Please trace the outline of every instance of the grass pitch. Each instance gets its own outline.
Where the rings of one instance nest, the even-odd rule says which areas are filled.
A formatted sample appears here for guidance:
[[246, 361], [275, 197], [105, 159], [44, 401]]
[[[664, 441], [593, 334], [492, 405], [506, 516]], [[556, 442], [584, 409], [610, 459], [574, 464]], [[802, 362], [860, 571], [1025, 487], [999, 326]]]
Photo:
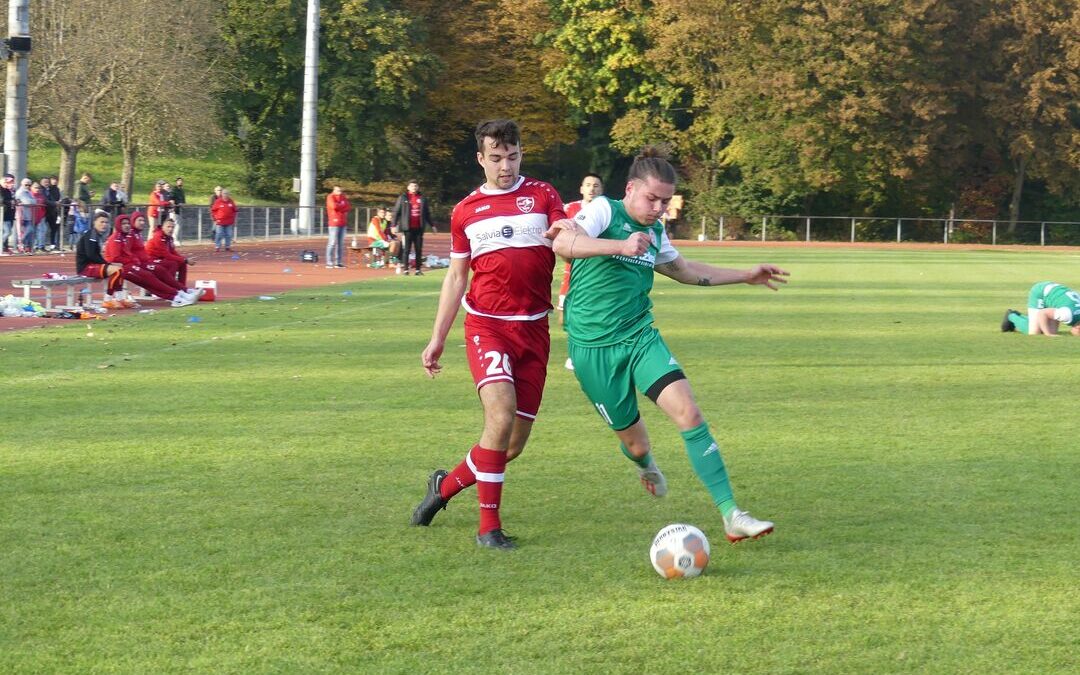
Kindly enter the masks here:
[[[777, 522], [776, 535], [732, 548], [724, 542], [721, 520], [691, 470], [675, 428], [646, 400], [642, 410], [672, 490], [666, 499], [652, 499], [564, 368], [565, 338], [556, 328], [546, 398], [528, 450], [509, 470], [502, 516], [522, 547], [511, 554], [477, 550], [475, 491], [463, 494], [426, 529], [405, 525], [431, 470], [456, 463], [477, 438], [481, 415], [465, 362], [459, 322], [448, 343], [443, 376], [425, 379], [417, 358], [429, 335], [441, 275], [397, 277], [286, 295], [0, 335], [3, 429], [0, 440], [0, 672], [473, 672], [480, 673], [1075, 672], [1080, 603], [1076, 383], [1080, 376], [1080, 341], [1001, 334], [997, 327], [1005, 307], [1023, 308], [1030, 283], [1048, 278], [1080, 287], [1080, 255], [1056, 252], [689, 248], [688, 257], [741, 268], [766, 259], [791, 269], [791, 285], [778, 293], [747, 287], [699, 289], [657, 278], [657, 324], [685, 368], [726, 459], [740, 505]], [[703, 578], [663, 582], [646, 560], [651, 536], [671, 521], [695, 523], [711, 537], [714, 558]]]

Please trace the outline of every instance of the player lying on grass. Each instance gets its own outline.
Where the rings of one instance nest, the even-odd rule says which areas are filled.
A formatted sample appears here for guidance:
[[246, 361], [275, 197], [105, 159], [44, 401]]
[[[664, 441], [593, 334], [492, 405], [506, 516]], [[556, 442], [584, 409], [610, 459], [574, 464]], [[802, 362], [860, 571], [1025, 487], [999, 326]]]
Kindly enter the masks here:
[[1012, 332], [1017, 331], [1031, 335], [1058, 336], [1059, 323], [1069, 325], [1071, 335], [1080, 337], [1080, 293], [1060, 284], [1049, 282], [1038, 282], [1031, 287], [1028, 299], [1027, 317], [1012, 309], [1007, 310], [1001, 325], [1002, 332]]
[[[519, 129], [512, 120], [489, 120], [476, 127], [477, 157], [487, 181], [458, 203], [451, 214], [451, 262], [442, 286], [431, 339], [421, 355], [422, 366], [431, 378], [440, 372], [445, 341], [461, 306], [467, 311], [464, 326], [467, 359], [484, 412], [484, 425], [477, 443], [453, 471], [437, 470], [429, 477], [426, 495], [411, 515], [411, 525], [424, 527], [459, 491], [476, 484], [480, 510], [480, 523], [476, 540], [479, 546], [506, 550], [516, 546], [503, 531], [499, 512], [506, 465], [524, 449], [540, 406], [546, 378], [550, 347], [548, 316], [551, 311], [551, 286], [555, 257], [550, 246], [557, 227], [575, 227], [566, 217], [562, 202], [552, 185], [520, 174], [522, 154]], [[646, 249], [642, 240], [620, 242], [625, 255], [638, 255]]]
[[[560, 231], [553, 245], [556, 254], [573, 260], [572, 280], [565, 303], [569, 352], [580, 387], [619, 440], [622, 453], [638, 466], [641, 481], [649, 492], [659, 497], [667, 493], [666, 480], [652, 457], [649, 437], [638, 410], [635, 388], [643, 393], [667, 414], [679, 429], [693, 469], [708, 489], [722, 515], [727, 537], [732, 542], [772, 533], [775, 524], [757, 519], [737, 507], [720, 450], [703, 418], [685, 374], [654, 326], [650, 296], [655, 271], [684, 284], [708, 287], [739, 283], [762, 285], [775, 291], [789, 273], [774, 265], [762, 264], [748, 270], [726, 269], [684, 259], [670, 243], [660, 219], [675, 192], [676, 171], [657, 148], [647, 148], [633, 161], [623, 201], [598, 197], [574, 218], [581, 231]], [[633, 257], [618, 251], [626, 238], [648, 236], [649, 250]]]

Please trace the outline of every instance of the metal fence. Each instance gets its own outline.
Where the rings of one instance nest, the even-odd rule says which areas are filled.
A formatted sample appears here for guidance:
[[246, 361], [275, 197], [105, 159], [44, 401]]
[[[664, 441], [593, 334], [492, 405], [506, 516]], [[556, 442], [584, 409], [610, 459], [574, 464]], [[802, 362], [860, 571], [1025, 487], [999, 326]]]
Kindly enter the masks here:
[[[866, 242], [919, 242], [1050, 245], [1080, 245], [1080, 222], [1064, 221], [1019, 221], [1012, 226], [1008, 221], [975, 219], [888, 218], [838, 216], [797, 216], [759, 215], [755, 216], [736, 216], [702, 217], [697, 238], [701, 240], [787, 241]], [[693, 236], [690, 231], [683, 236]]]
[[[239, 206], [233, 228], [233, 239], [259, 239], [263, 240], [307, 237], [325, 235], [328, 227], [325, 208], [316, 206], [310, 231], [301, 231], [299, 227], [299, 215], [302, 207], [294, 205], [284, 206]], [[183, 205], [179, 214], [178, 228], [180, 239], [186, 242], [213, 241], [214, 223], [208, 206]], [[366, 237], [367, 226], [373, 215], [376, 207], [353, 207], [348, 220], [348, 233]], [[138, 209], [145, 211], [145, 206]]]
[[[327, 234], [327, 219], [324, 207], [316, 207], [310, 231], [301, 231], [299, 227], [299, 215], [301, 207], [294, 205], [284, 206], [239, 206], [233, 229], [233, 240], [254, 239], [265, 240], [322, 236]], [[171, 213], [174, 217], [178, 215], [177, 240], [187, 243], [212, 242], [214, 235], [214, 225], [209, 206], [193, 205], [182, 205], [179, 214]], [[377, 207], [359, 206], [352, 209], [348, 219], [348, 234], [366, 237], [367, 227]], [[65, 208], [59, 233], [60, 248], [70, 248], [75, 240], [72, 229], [73, 215]], [[144, 205], [126, 205], [123, 210], [124, 214], [139, 211], [146, 215], [148, 206]], [[91, 216], [94, 210], [106, 207], [90, 206]]]

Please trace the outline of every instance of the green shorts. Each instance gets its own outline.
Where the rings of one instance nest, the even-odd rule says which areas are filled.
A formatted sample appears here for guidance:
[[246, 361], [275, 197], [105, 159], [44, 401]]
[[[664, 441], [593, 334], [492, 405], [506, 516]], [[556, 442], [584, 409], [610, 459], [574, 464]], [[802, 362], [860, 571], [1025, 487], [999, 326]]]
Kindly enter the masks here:
[[681, 368], [656, 329], [649, 327], [628, 341], [609, 346], [589, 347], [569, 343], [569, 355], [574, 367], [574, 372], [584, 393], [607, 424], [616, 431], [630, 427], [640, 418], [635, 389], [654, 401], [669, 383], [686, 378]]

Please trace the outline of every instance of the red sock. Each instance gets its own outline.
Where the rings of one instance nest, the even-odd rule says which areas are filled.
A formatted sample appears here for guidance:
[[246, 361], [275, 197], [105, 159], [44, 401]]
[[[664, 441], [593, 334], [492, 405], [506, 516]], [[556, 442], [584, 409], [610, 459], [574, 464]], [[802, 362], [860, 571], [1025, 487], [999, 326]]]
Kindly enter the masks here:
[[[470, 486], [476, 483], [476, 477], [474, 471], [469, 465], [468, 452], [466, 458], [449, 473], [443, 480], [440, 486], [440, 495], [443, 499], [448, 500], [461, 491]], [[478, 445], [472, 448], [470, 452], [480, 449]]]
[[478, 534], [484, 534], [492, 530], [501, 528], [499, 513], [506, 461], [506, 451], [489, 450], [476, 446], [470, 454], [476, 476], [477, 491], [480, 510], [480, 525]]

